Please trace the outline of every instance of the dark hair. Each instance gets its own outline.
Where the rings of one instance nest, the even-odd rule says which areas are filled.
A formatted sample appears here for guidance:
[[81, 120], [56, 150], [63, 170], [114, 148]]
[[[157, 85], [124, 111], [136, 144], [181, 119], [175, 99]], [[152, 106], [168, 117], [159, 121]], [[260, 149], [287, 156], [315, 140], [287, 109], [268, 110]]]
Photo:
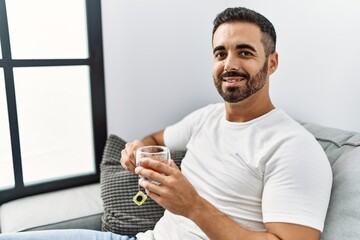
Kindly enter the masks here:
[[228, 22], [247, 22], [256, 24], [260, 29], [262, 33], [262, 42], [264, 46], [266, 56], [268, 56], [275, 51], [276, 47], [276, 33], [273, 25], [267, 18], [260, 14], [252, 10], [246, 8], [240, 7], [233, 8], [228, 8], [223, 11], [216, 16], [213, 23], [214, 25], [212, 35], [213, 36], [218, 27], [222, 24]]

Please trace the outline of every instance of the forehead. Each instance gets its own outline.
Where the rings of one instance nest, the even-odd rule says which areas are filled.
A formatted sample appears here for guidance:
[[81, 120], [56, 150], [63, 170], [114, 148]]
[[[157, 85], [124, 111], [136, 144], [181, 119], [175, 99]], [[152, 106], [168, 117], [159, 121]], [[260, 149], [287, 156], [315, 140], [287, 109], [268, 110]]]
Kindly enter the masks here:
[[259, 27], [253, 23], [243, 22], [227, 22], [229, 23], [224, 23], [219, 26], [215, 32], [213, 38], [213, 49], [217, 46], [223, 46], [226, 48], [240, 44], [250, 44], [258, 49], [263, 48], [261, 40], [262, 40], [262, 34]]

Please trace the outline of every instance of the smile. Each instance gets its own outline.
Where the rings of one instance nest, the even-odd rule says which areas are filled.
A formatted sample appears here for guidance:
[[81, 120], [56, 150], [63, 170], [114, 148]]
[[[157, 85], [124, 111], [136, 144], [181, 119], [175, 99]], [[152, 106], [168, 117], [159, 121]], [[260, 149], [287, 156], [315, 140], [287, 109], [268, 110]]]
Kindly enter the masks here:
[[242, 77], [226, 77], [225, 79], [224, 77], [222, 81], [229, 83], [241, 82], [242, 81], [246, 79]]

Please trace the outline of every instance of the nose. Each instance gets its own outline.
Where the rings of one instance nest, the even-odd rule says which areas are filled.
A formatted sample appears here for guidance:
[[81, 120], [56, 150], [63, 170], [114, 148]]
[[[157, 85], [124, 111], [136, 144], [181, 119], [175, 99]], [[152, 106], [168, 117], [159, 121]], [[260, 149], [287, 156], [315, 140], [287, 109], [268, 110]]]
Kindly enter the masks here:
[[224, 69], [226, 72], [233, 71], [238, 71], [239, 69], [239, 64], [235, 56], [232, 55], [234, 54], [229, 54], [226, 59], [225, 58], [223, 62], [224, 64]]

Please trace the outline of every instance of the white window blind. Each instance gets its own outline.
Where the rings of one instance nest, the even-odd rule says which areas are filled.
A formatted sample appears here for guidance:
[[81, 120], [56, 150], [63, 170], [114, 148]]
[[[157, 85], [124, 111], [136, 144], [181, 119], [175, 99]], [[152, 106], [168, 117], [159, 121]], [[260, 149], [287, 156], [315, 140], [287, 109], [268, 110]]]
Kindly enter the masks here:
[[89, 69], [87, 66], [64, 66], [60, 67], [14, 68], [14, 79], [17, 104], [19, 129], [22, 163], [25, 185], [67, 177], [95, 173], [92, 123]]
[[6, 3], [12, 54], [13, 59], [47, 59], [88, 58], [88, 53], [85, 0], [8, 0]]

